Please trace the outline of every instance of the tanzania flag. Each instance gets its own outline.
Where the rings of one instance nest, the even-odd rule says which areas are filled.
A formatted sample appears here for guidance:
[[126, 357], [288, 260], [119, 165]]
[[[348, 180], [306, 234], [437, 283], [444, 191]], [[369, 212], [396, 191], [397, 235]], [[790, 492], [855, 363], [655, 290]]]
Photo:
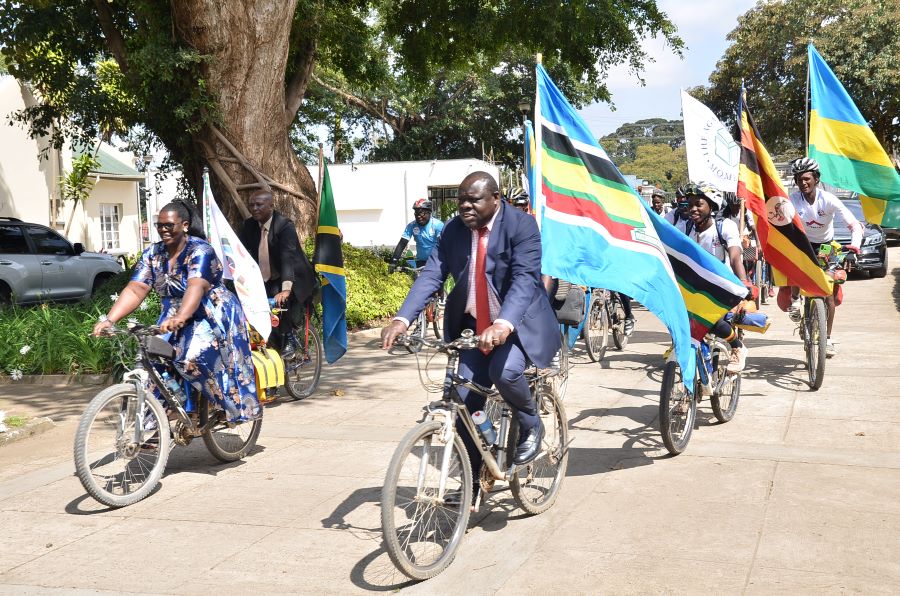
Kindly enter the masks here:
[[890, 227], [900, 227], [900, 178], [893, 164], [851, 98], [813, 45], [809, 44], [808, 51], [811, 98], [809, 156], [819, 161], [822, 181], [837, 187], [859, 193], [865, 217], [868, 222]]
[[694, 379], [695, 359], [690, 338], [701, 339], [710, 326], [746, 294], [746, 289], [722, 263], [650, 210], [627, 183], [579, 116], [551, 80], [542, 66], [538, 64], [536, 113], [537, 179], [541, 183], [537, 206], [542, 233], [543, 273], [577, 284], [619, 291], [638, 300], [663, 321], [672, 336], [678, 361], [687, 385]]
[[339, 229], [334, 199], [327, 167], [325, 165], [320, 199], [319, 216], [313, 261], [316, 271], [320, 273], [324, 279], [322, 293], [324, 354], [328, 363], [333, 363], [343, 356], [347, 349], [346, 298], [346, 280], [341, 245], [342, 235]]
[[745, 92], [742, 88], [739, 105], [741, 121], [741, 159], [739, 169], [737, 196], [743, 198], [754, 216], [758, 236], [765, 258], [772, 266], [776, 285], [793, 285], [812, 295], [823, 296], [832, 294], [832, 281], [819, 266], [817, 258], [805, 233], [800, 217], [796, 213], [781, 183], [771, 158], [762, 142], [746, 104]]

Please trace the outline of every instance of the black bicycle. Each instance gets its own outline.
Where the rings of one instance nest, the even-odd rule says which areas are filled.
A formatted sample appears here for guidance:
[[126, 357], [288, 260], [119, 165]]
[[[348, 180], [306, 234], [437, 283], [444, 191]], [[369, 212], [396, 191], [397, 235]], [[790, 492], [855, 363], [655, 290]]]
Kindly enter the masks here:
[[[159, 336], [162, 330], [157, 326], [133, 325], [127, 328], [108, 327], [103, 336], [130, 335], [138, 339], [138, 358], [135, 366], [124, 374], [123, 382], [107, 388], [94, 397], [81, 417], [75, 436], [74, 459], [77, 476], [88, 493], [99, 502], [110, 507], [123, 507], [137, 502], [149, 495], [158, 484], [164, 472], [171, 444], [185, 446], [200, 436], [210, 453], [222, 462], [232, 462], [243, 458], [255, 445], [261, 429], [262, 407], [258, 418], [250, 422], [235, 424], [227, 421], [225, 412], [217, 408], [179, 374], [173, 363], [174, 347]], [[148, 379], [159, 389], [161, 400], [144, 390]]]
[[[386, 550], [396, 567], [410, 578], [422, 580], [434, 577], [450, 565], [460, 547], [469, 519], [474, 487], [470, 458], [457, 428], [458, 420], [483, 458], [482, 468], [476, 472], [483, 501], [497, 480], [508, 482], [516, 504], [529, 514], [539, 514], [550, 508], [557, 498], [566, 470], [568, 458], [567, 420], [564, 408], [553, 389], [552, 372], [529, 369], [526, 375], [545, 427], [540, 455], [528, 464], [517, 466], [511, 462], [518, 438], [518, 424], [510, 409], [497, 391], [483, 387], [460, 376], [457, 371], [460, 350], [477, 348], [478, 338], [468, 329], [459, 339], [447, 343], [406, 336], [398, 337], [398, 343], [420, 342], [448, 356], [441, 399], [426, 406], [424, 421], [409, 431], [397, 447], [387, 472], [381, 498], [381, 518]], [[486, 398], [485, 413], [493, 428], [486, 432], [480, 431], [457, 391], [460, 385]]]

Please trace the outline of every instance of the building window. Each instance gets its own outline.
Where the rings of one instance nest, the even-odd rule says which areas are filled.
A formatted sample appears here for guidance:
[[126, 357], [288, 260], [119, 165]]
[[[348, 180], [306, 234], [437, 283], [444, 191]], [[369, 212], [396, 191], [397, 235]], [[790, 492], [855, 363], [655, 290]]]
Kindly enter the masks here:
[[120, 244], [119, 231], [120, 223], [121, 205], [115, 204], [101, 204], [100, 207], [102, 246], [106, 249], [116, 249], [120, 248]]
[[452, 187], [428, 187], [429, 198], [433, 204], [433, 215], [443, 221], [447, 221], [457, 213], [458, 209], [457, 195], [458, 189], [457, 185]]

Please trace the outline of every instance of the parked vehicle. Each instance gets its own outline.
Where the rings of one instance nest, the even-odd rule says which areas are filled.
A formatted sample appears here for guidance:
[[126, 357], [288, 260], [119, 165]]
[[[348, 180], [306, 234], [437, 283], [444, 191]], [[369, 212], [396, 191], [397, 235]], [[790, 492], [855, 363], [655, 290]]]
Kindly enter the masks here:
[[10, 217], [0, 217], [0, 303], [14, 302], [20, 304], [32, 303], [50, 300], [72, 300], [88, 298], [106, 281], [122, 270], [120, 263], [112, 256], [85, 251], [81, 243], [72, 244], [57, 232], [45, 226], [26, 222]]
[[[886, 277], [888, 263], [886, 237], [884, 231], [880, 226], [866, 222], [859, 199], [855, 196], [841, 200], [859, 221], [864, 224], [864, 232], [860, 255], [854, 269], [868, 272], [871, 277]], [[838, 212], [834, 220], [834, 240], [838, 242], [845, 247], [849, 245], [851, 236], [849, 228]]]

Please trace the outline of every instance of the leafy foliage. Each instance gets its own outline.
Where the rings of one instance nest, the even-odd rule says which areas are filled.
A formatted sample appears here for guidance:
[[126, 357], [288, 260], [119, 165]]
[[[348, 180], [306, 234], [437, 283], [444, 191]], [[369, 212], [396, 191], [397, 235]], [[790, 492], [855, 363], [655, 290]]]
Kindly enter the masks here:
[[803, 152], [805, 142], [806, 44], [812, 42], [827, 61], [889, 153], [900, 146], [900, 124], [895, 117], [900, 111], [900, 63], [897, 59], [900, 54], [900, 4], [893, 0], [779, 0], [761, 3], [739, 18], [738, 26], [728, 36], [730, 45], [712, 73], [709, 86], [691, 92], [720, 115], [734, 122], [739, 89], [743, 79], [747, 91], [749, 104], [762, 137], [772, 153], [794, 156]]
[[635, 160], [621, 163], [619, 167], [623, 173], [636, 175], [639, 179], [643, 179], [665, 190], [670, 191], [688, 182], [688, 171], [685, 145], [683, 143], [675, 149], [664, 143], [642, 144], [637, 147]]
[[646, 144], [664, 144], [674, 149], [684, 144], [685, 138], [682, 120], [667, 120], [662, 118], [641, 119], [632, 123], [625, 123], [612, 133], [603, 137], [599, 141], [615, 164], [620, 164], [634, 160], [637, 156], [637, 148]]
[[[46, 374], [102, 374], [112, 372], [115, 377], [134, 360], [135, 347], [130, 341], [117, 338], [91, 338], [90, 333], [99, 316], [108, 312], [114, 298], [130, 280], [131, 272], [125, 271], [110, 279], [90, 302], [71, 304], [44, 304], [30, 307], [10, 306], [2, 309], [0, 319], [0, 375], [10, 376], [15, 369], [25, 375]], [[403, 274], [388, 275], [384, 255], [345, 244], [343, 248], [348, 286], [347, 320], [350, 328], [366, 327], [395, 314], [411, 286], [410, 278]], [[154, 324], [160, 315], [159, 297], [152, 291], [148, 296], [146, 310], [137, 310], [130, 316], [145, 324]], [[25, 354], [20, 353], [26, 345]]]

